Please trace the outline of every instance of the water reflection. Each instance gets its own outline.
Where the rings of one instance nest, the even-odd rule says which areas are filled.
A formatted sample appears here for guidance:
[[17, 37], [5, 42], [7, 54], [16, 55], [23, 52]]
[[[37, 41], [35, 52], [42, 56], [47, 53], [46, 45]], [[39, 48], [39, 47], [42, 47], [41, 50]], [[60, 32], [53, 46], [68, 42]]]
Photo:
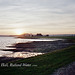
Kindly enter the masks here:
[[18, 57], [22, 58], [26, 58], [35, 56], [44, 54], [45, 53], [41, 53], [29, 52], [14, 52], [16, 53], [7, 54], [2, 57], [12, 57], [17, 58]]
[[[31, 41], [55, 41], [55, 40], [59, 40], [59, 39], [20, 39], [20, 38], [15, 38], [15, 37], [0, 37], [0, 57], [4, 56], [4, 57], [22, 57], [22, 58], [27, 58], [28, 57], [39, 55], [43, 53], [31, 53], [31, 52], [12, 52], [12, 51], [2, 51], [2, 49], [13, 49], [13, 48], [9, 48], [7, 46], [10, 46], [16, 43], [26, 43], [26, 42], [31, 42]], [[60, 40], [61, 40], [61, 39]]]
[[10, 51], [4, 51], [0, 50], [0, 57], [1, 57], [8, 54], [12, 54], [14, 52]]

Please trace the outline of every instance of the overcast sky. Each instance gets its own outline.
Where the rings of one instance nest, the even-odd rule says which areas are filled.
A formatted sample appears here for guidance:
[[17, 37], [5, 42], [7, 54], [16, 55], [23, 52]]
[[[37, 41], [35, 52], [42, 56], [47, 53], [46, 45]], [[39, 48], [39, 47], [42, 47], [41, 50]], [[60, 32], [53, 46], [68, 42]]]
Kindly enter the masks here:
[[47, 34], [45, 33], [52, 34], [75, 34], [75, 0], [0, 0], [0, 34], [15, 34], [14, 31], [16, 29], [21, 29], [26, 33], [40, 33]]

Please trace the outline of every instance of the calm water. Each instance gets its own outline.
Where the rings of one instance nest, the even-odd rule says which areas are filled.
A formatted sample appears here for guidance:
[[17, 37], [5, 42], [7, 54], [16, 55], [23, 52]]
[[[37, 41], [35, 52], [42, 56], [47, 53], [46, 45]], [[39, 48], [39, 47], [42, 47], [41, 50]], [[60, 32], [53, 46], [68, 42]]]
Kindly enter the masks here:
[[7, 45], [8, 46], [10, 46], [14, 44], [15, 43], [23, 43], [21, 42], [25, 43], [24, 42], [37, 41], [51, 41], [60, 40], [58, 39], [23, 39], [12, 37], [0, 37], [0, 58], [2, 56], [15, 57], [21, 57], [19, 56], [27, 58], [26, 57], [34, 56], [42, 53], [37, 53], [23, 52], [17, 52], [13, 53], [12, 51], [2, 51], [2, 49], [8, 49]]

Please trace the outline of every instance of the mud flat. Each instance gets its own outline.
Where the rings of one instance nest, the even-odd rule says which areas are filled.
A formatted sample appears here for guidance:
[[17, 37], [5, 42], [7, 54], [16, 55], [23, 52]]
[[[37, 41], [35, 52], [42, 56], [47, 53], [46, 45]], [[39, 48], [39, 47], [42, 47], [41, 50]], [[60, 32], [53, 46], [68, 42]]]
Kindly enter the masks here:
[[51, 52], [58, 49], [61, 49], [74, 45], [75, 43], [69, 42], [65, 40], [60, 40], [56, 41], [36, 41], [24, 43], [17, 43], [12, 46], [9, 47], [14, 48], [16, 49], [8, 49], [3, 51], [8, 51], [19, 52], [23, 52], [21, 51], [28, 52], [39, 52], [44, 53]]
[[13, 48], [15, 49], [6, 49], [3, 51], [11, 51], [14, 53], [4, 55], [2, 59], [2, 57], [0, 58], [1, 60], [0, 61], [4, 61], [9, 60], [13, 58], [13, 59], [18, 58], [26, 58], [35, 56], [40, 55], [42, 54], [51, 52], [59, 49], [60, 50], [64, 48], [66, 48], [75, 44], [75, 43], [69, 42], [68, 42], [65, 40], [61, 40], [57, 41], [36, 41], [24, 43], [17, 43], [12, 46], [9, 47]]

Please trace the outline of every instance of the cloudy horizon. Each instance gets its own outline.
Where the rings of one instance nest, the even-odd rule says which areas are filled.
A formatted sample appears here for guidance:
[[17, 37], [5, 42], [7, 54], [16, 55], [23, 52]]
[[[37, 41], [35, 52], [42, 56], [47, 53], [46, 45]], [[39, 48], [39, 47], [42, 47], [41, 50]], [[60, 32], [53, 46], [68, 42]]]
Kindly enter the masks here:
[[3, 34], [5, 35], [10, 34], [8, 35], [13, 34], [11, 35], [15, 34], [15, 30], [17, 29], [21, 29], [23, 32], [28, 33], [40, 33], [47, 34], [45, 33], [52, 34], [75, 34], [75, 0], [0, 0], [0, 35]]

